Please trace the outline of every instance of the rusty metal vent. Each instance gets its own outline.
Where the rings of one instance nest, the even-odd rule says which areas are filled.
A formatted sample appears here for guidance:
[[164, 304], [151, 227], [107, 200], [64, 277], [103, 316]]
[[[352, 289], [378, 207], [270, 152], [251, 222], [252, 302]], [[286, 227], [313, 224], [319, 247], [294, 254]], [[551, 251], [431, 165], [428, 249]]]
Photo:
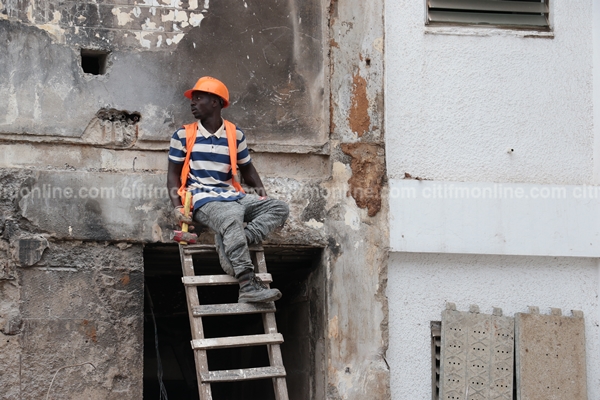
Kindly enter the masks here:
[[102, 50], [90, 49], [81, 49], [81, 66], [84, 72], [88, 74], [99, 75], [104, 75], [107, 70], [108, 57], [110, 52]]
[[432, 377], [432, 400], [439, 400], [440, 372], [441, 344], [441, 321], [430, 321], [431, 335], [431, 355]]
[[427, 10], [427, 24], [434, 25], [449, 25], [453, 24], [466, 25], [481, 25], [522, 28], [545, 30], [549, 30], [549, 9], [548, 0], [514, 0], [510, 1], [500, 0], [426, 0]]

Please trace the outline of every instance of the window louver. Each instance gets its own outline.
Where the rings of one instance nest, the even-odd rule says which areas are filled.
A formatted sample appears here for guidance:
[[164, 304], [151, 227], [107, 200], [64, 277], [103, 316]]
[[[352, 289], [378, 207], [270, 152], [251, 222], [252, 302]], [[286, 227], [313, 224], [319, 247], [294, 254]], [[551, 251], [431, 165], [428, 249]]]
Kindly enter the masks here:
[[504, 26], [543, 29], [549, 27], [548, 17], [549, 9], [547, 1], [526, 1], [482, 0], [427, 0], [428, 24], [459, 24]]

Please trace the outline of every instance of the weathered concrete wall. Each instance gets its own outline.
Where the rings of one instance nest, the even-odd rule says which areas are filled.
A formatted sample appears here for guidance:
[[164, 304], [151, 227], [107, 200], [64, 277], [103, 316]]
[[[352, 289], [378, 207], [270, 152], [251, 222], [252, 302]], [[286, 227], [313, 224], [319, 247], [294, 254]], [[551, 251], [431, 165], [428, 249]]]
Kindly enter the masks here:
[[386, 202], [381, 201], [385, 187], [383, 179], [385, 172], [383, 118], [383, 1], [355, 2], [332, 1], [330, 5], [331, 141], [333, 170], [329, 188], [343, 188], [348, 195], [326, 205], [328, 212], [326, 224], [332, 237], [329, 248], [328, 345], [328, 399], [389, 399], [389, 372], [385, 357], [388, 342], [387, 321], [387, 301], [385, 297], [388, 236], [388, 214]]
[[141, 398], [141, 382], [143, 366], [143, 263], [141, 246], [121, 247], [96, 243], [58, 242], [51, 244], [40, 261], [34, 267], [18, 269], [18, 282], [21, 287], [20, 311], [23, 322], [20, 338], [22, 345], [20, 370], [27, 372], [21, 375], [20, 385], [22, 398], [43, 398], [50, 388], [49, 384], [56, 373], [51, 392], [53, 398], [81, 398], [104, 399]]
[[[19, 216], [17, 201], [7, 196], [0, 198], [1, 224], [0, 248], [2, 253], [0, 281], [0, 336], [2, 375], [3, 398], [44, 398], [49, 390], [53, 398], [81, 398], [100, 399], [141, 398], [143, 298], [143, 265], [141, 246], [122, 243], [66, 241], [41, 232]], [[33, 171], [2, 170], [0, 174], [4, 189], [16, 189], [33, 176]]]
[[[142, 243], [168, 241], [173, 226], [166, 215], [170, 210], [167, 197], [154, 194], [153, 187], [164, 187], [164, 170], [159, 173], [103, 173], [91, 171], [70, 171], [23, 169], [2, 169], [0, 173], [2, 188], [0, 230], [0, 345], [2, 349], [0, 363], [7, 372], [0, 380], [9, 390], [6, 398], [42, 398], [49, 387], [53, 374], [58, 373], [51, 392], [57, 397], [74, 398], [83, 392], [91, 398], [141, 398], [142, 361], [143, 273]], [[271, 195], [288, 200], [292, 210], [288, 223], [271, 238], [270, 243], [319, 246], [327, 245], [323, 206], [318, 194], [322, 190], [317, 180], [300, 180], [264, 177]], [[201, 239], [211, 243], [212, 235], [205, 231]], [[322, 347], [322, 338], [314, 340]], [[325, 378], [320, 370], [318, 380]]]
[[[47, 171], [31, 170], [21, 182], [3, 188], [3, 195], [18, 206], [17, 213], [35, 233], [44, 233], [60, 240], [79, 240], [141, 242], [171, 242], [170, 235], [175, 226], [170, 218], [171, 207], [166, 188], [166, 171], [147, 173], [75, 171]], [[264, 182], [267, 189], [273, 196], [286, 200], [291, 207], [291, 215], [284, 227], [276, 232], [270, 239], [271, 243], [306, 245], [324, 245], [327, 240], [323, 226], [324, 216], [324, 201], [320, 196], [323, 191], [318, 180], [301, 180], [281, 177], [273, 178], [266, 176]], [[7, 176], [16, 170], [4, 170]]]
[[[1, 356], [10, 367], [0, 380], [15, 395], [42, 397], [49, 386], [48, 375], [65, 366], [92, 363], [59, 370], [51, 391], [61, 398], [89, 392], [89, 398], [141, 398], [141, 322], [132, 318], [142, 316], [141, 244], [169, 241], [169, 203], [164, 192], [167, 138], [177, 126], [190, 120], [189, 105], [181, 95], [199, 76], [212, 73], [229, 84], [233, 104], [225, 115], [246, 130], [254, 160], [270, 195], [288, 201], [292, 210], [287, 224], [270, 238], [270, 243], [328, 247], [324, 254], [326, 288], [326, 332], [315, 333], [316, 352], [326, 354], [325, 370], [315, 372], [314, 399], [389, 399], [389, 372], [384, 358], [387, 347], [387, 306], [385, 296], [388, 236], [383, 121], [383, 2], [324, 3], [287, 0], [272, 2], [206, 2], [158, 3], [126, 6], [109, 3], [60, 3], [0, 2], [0, 70], [9, 78], [0, 85], [0, 107], [8, 111], [0, 117], [0, 175], [3, 185], [4, 252], [11, 257], [2, 267], [0, 322], [10, 337]], [[80, 71], [79, 48], [111, 50], [107, 75], [93, 76]], [[32, 360], [33, 352], [44, 353], [43, 363]], [[200, 238], [210, 243], [211, 235], [205, 231]], [[24, 72], [23, 63], [37, 67]]]
[[[202, 75], [215, 75], [229, 86], [233, 107], [225, 114], [251, 135], [253, 141], [322, 145], [326, 142], [325, 130], [323, 36], [320, 2], [286, 0], [268, 4], [260, 1], [214, 2], [193, 0], [182, 2], [145, 2], [141, 4], [117, 4], [111, 1], [101, 2], [0, 2], [0, 70], [6, 79], [0, 87], [0, 109], [5, 110], [0, 117], [0, 134], [40, 135], [80, 138], [98, 110], [104, 107], [140, 112], [139, 136], [142, 141], [165, 140], [182, 123], [190, 120], [189, 106], [182, 94]], [[110, 51], [106, 75], [85, 74], [81, 68], [80, 48]]]

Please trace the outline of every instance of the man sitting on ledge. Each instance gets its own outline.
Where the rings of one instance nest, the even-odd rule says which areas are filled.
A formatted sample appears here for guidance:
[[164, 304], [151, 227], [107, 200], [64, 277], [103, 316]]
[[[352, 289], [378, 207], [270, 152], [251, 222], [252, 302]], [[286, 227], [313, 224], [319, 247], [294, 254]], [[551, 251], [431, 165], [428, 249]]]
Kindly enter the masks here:
[[[280, 290], [267, 288], [255, 274], [248, 247], [249, 244], [258, 244], [274, 229], [283, 225], [289, 215], [289, 208], [284, 201], [268, 198], [262, 182], [250, 158], [244, 133], [229, 122], [222, 119], [221, 110], [229, 105], [229, 91], [222, 82], [212, 77], [201, 77], [193, 88], [185, 92], [184, 96], [191, 100], [191, 112], [198, 121], [184, 126], [173, 134], [170, 145], [167, 183], [176, 221], [193, 225], [195, 221], [211, 228], [215, 233], [215, 242], [221, 265], [226, 272], [236, 277], [240, 285], [238, 302], [268, 302], [278, 300], [281, 296]], [[193, 219], [183, 215], [182, 198], [188, 190], [192, 195]], [[256, 194], [245, 194], [237, 179], [236, 171], [238, 167], [246, 184], [255, 189]]]

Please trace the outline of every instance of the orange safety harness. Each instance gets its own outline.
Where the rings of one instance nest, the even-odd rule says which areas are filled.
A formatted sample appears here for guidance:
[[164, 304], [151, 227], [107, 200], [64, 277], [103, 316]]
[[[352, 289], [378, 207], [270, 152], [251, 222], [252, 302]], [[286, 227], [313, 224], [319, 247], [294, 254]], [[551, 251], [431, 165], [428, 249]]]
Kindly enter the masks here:
[[[182, 168], [180, 182], [181, 180], [181, 185], [178, 191], [183, 204], [187, 190], [187, 180], [190, 170], [190, 159], [193, 146], [195, 142], [198, 128], [198, 121], [184, 126], [186, 133], [186, 157]], [[234, 124], [226, 120], [224, 120], [225, 129], [227, 138], [230, 158], [232, 177], [232, 184], [236, 191], [244, 193], [237, 175], [237, 139], [236, 128]]]

